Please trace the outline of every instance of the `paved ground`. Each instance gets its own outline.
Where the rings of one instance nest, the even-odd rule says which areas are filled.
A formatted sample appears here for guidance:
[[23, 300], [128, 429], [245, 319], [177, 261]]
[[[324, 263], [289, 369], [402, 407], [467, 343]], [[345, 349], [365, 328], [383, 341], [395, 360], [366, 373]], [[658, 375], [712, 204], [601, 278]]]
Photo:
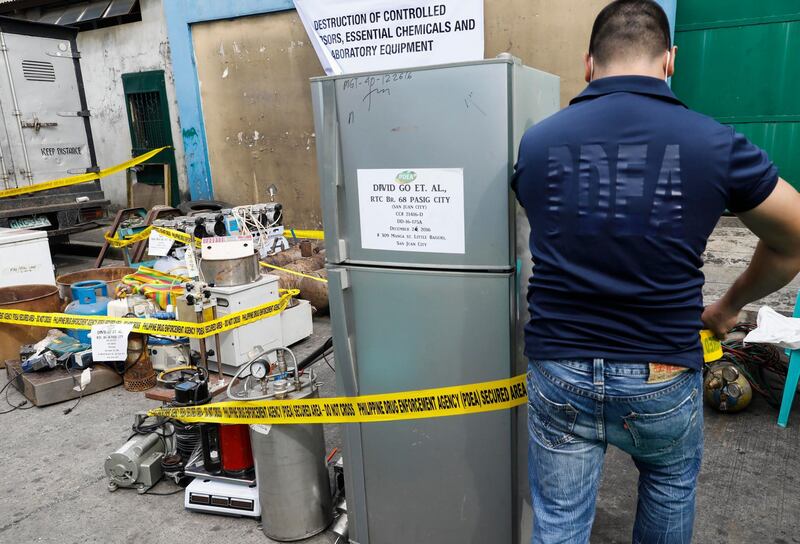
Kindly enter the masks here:
[[[745, 269], [749, 263], [758, 240], [736, 217], [723, 217], [720, 221], [709, 239], [703, 258], [705, 263], [703, 269], [706, 280], [703, 292], [706, 304], [716, 301]], [[748, 305], [745, 309], [754, 312], [765, 304], [778, 311], [791, 316], [800, 285], [800, 275], [795, 280], [782, 289], [753, 304]]]
[[[152, 407], [157, 403], [119, 387], [85, 398], [74, 412], [64, 416], [64, 405], [0, 414], [0, 543], [124, 543], [181, 542], [189, 540], [198, 544], [224, 542], [269, 543], [256, 521], [190, 513], [183, 509], [183, 495], [164, 496], [140, 495], [130, 489], [108, 493], [103, 468], [104, 457], [126, 440], [134, 412]], [[706, 410], [706, 448], [699, 489], [695, 544], [800, 544], [800, 400], [796, 401], [788, 430], [776, 427], [777, 412], [758, 397], [745, 413], [725, 416]], [[609, 450], [592, 539], [595, 544], [629, 543], [636, 500], [636, 469], [619, 451]], [[86, 258], [76, 254], [55, 257], [62, 271], [86, 267]], [[315, 339], [298, 350], [302, 352], [329, 334], [329, 322], [323, 318], [315, 322]], [[333, 373], [322, 363], [317, 365], [324, 384], [323, 395], [333, 395]], [[325, 429], [328, 449], [341, 445], [336, 426]], [[333, 544], [336, 536], [325, 534], [307, 542]], [[161, 482], [153, 491], [164, 493], [176, 488]], [[5, 384], [6, 374], [0, 370], [0, 388]], [[21, 397], [12, 391], [11, 399], [18, 402]]]
[[[138, 495], [135, 490], [121, 489], [113, 493], [107, 491], [103, 464], [106, 456], [122, 445], [129, 436], [134, 413], [158, 406], [158, 402], [145, 399], [143, 394], [129, 393], [120, 386], [82, 399], [77, 409], [67, 415], [62, 414], [64, 409], [73, 405], [75, 401], [38, 409], [18, 410], [0, 417], [0, 544], [38, 542], [59, 544], [184, 542], [187, 535], [192, 535], [191, 541], [198, 544], [226, 541], [241, 543], [271, 543], [256, 520], [190, 513], [183, 508], [183, 493], [168, 496]], [[52, 258], [59, 274], [91, 268], [96, 248], [66, 247]], [[299, 358], [319, 346], [330, 334], [329, 318], [315, 319], [313, 337], [293, 347]], [[322, 383], [322, 396], [334, 396], [335, 376], [323, 361], [314, 366]], [[338, 426], [325, 426], [327, 451], [341, 446]], [[102, 239], [100, 231], [96, 230], [73, 237], [94, 246]], [[334, 544], [337, 536], [326, 533], [305, 541], [311, 544]], [[150, 491], [167, 493], [179, 489], [170, 483], [162, 482]], [[16, 404], [23, 399], [11, 386], [10, 399]], [[0, 370], [0, 389], [7, 381], [5, 370]], [[8, 408], [3, 394], [0, 398], [0, 413]], [[111, 266], [124, 264], [109, 258], [103, 265]]]
[[[74, 412], [64, 416], [62, 405], [1, 415], [0, 469], [0, 543], [123, 543], [182, 542], [188, 533], [197, 544], [224, 542], [269, 544], [256, 521], [191, 513], [183, 509], [183, 495], [165, 496], [139, 495], [131, 489], [108, 493], [102, 467], [105, 456], [122, 444], [128, 436], [133, 412], [153, 407], [155, 403], [120, 387], [85, 398]], [[695, 542], [699, 544], [800, 544], [800, 409], [793, 412], [789, 430], [775, 426], [776, 412], [759, 397], [745, 413], [729, 416], [706, 411], [706, 452], [700, 480]], [[592, 540], [595, 544], [621, 544], [629, 542], [636, 499], [636, 469], [620, 452], [609, 449]], [[323, 395], [332, 395], [333, 377], [323, 362], [318, 368], [326, 384]], [[340, 443], [336, 427], [326, 428], [328, 450]], [[314, 544], [334, 544], [336, 537], [326, 534], [307, 541]], [[177, 489], [164, 481], [153, 490], [162, 493]], [[319, 320], [316, 327], [318, 335], [327, 335], [328, 323]], [[20, 398], [14, 391], [10, 398], [17, 402]], [[5, 373], [1, 373], [0, 388], [5, 382]]]
[[[787, 430], [776, 426], [777, 412], [759, 396], [746, 411], [737, 415], [725, 415], [705, 409], [705, 452], [699, 483], [694, 543], [699, 544], [800, 544], [800, 411], [797, 399]], [[629, 544], [636, 504], [637, 470], [628, 457], [617, 450], [610, 450], [606, 460], [604, 480], [599, 493], [597, 514], [592, 540], [596, 544]]]
[[[192, 535], [190, 541], [197, 544], [223, 542], [270, 544], [256, 520], [190, 513], [183, 508], [183, 493], [170, 496], [138, 495], [135, 490], [121, 489], [113, 493], [107, 491], [103, 465], [106, 456], [123, 444], [129, 435], [134, 413], [160, 405], [140, 394], [126, 392], [121, 386], [83, 398], [77, 409], [68, 415], [62, 414], [65, 408], [73, 405], [74, 401], [39, 409], [19, 410], [0, 416], [0, 428], [3, 432], [0, 441], [0, 543], [18, 544], [38, 542], [58, 544], [186, 542], [186, 535]], [[298, 356], [318, 345], [329, 335], [330, 327], [327, 318], [316, 321], [314, 337], [296, 349]], [[315, 365], [323, 382], [323, 396], [333, 396], [334, 376], [323, 362]], [[326, 428], [326, 443], [329, 450], [340, 445], [337, 427]], [[332, 544], [337, 540], [335, 535], [324, 534], [306, 541], [313, 544]], [[172, 483], [162, 482], [151, 491], [165, 493], [178, 489]], [[17, 404], [23, 398], [12, 389], [11, 400]], [[0, 388], [6, 383], [6, 371], [0, 371]], [[0, 411], [8, 408], [3, 399]]]

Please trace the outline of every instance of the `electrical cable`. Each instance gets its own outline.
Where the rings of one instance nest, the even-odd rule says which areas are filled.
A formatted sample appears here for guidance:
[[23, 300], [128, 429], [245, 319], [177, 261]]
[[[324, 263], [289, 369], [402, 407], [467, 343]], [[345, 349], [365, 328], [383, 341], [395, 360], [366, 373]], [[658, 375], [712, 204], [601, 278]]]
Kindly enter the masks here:
[[[157, 433], [158, 430], [163, 428], [166, 424], [171, 423], [171, 419], [158, 416], [146, 416], [140, 423], [136, 423], [131, 427], [135, 434], [146, 434]], [[175, 431], [174, 430], [168, 434], [164, 433], [160, 436], [166, 437], [164, 438], [173, 436]], [[149, 419], [155, 419], [155, 422], [148, 424], [143, 424]]]
[[[13, 380], [10, 380], [6, 382], [6, 384], [1, 388], [0, 389], [0, 394], [1, 394], [5, 391], [7, 391], [8, 386], [12, 384]], [[0, 415], [7, 414], [19, 409], [18, 407], [13, 407], [9, 410], [7, 410], [0, 412]]]
[[301, 371], [322, 359], [328, 351], [332, 349], [333, 345], [333, 340], [330, 336], [324, 343], [304, 358], [298, 365], [298, 370]]
[[63, 366], [67, 372], [72, 379], [76, 386], [78, 386], [80, 391], [78, 399], [76, 403], [70, 408], [63, 410], [63, 414], [67, 415], [72, 412], [77, 408], [81, 401], [83, 396], [84, 389], [79, 382], [76, 381], [68, 365]]
[[183, 492], [185, 492], [185, 488], [179, 488], [179, 489], [169, 492], [163, 493], [153, 492], [148, 490], [143, 494], [158, 496], [169, 496], [177, 494]]
[[[139, 423], [135, 422], [132, 426], [133, 435], [132, 433], [129, 437], [129, 441], [135, 434], [145, 435], [150, 434], [156, 434], [161, 440], [165, 452], [170, 449], [167, 439], [175, 435], [175, 431], [174, 424], [168, 435], [165, 428], [165, 426], [173, 421], [168, 418], [147, 416]], [[148, 424], [143, 424], [149, 419], [155, 419], [155, 422]]]
[[[12, 378], [12, 380], [8, 380], [5, 385], [1, 388], [0, 389], [0, 393], [1, 393], [6, 390], [7, 387], [12, 384], [13, 380]], [[15, 378], [16, 380], [16, 377]]]
[[6, 403], [14, 409], [27, 410], [32, 409], [30, 408], [36, 407], [32, 404], [26, 407], [28, 400], [24, 399], [21, 403], [17, 404], [12, 403], [9, 398], [9, 394], [12, 388], [8, 388], [5, 393], [5, 397]]
[[[199, 373], [201, 379], [208, 380], [208, 374], [204, 368], [188, 365], [183, 366], [179, 366], [167, 369], [159, 373], [157, 377], [157, 382], [164, 384], [165, 387], [170, 388], [174, 388], [175, 385], [181, 381], [184, 375], [182, 371], [190, 371], [193, 373]], [[177, 372], [181, 372], [181, 374], [176, 380], [169, 380], [165, 379], [165, 376]]]
[[333, 373], [337, 373], [335, 369], [328, 360], [327, 358], [327, 354], [323, 354], [323, 358], [326, 364], [331, 370]]
[[779, 407], [788, 370], [788, 362], [783, 359], [778, 348], [769, 344], [744, 344], [743, 339], [745, 335], [757, 327], [755, 323], [739, 323], [729, 333], [739, 333], [739, 337], [722, 342], [723, 354], [721, 361], [726, 361], [736, 366], [750, 383], [753, 389], [765, 397], [768, 403], [775, 407]]

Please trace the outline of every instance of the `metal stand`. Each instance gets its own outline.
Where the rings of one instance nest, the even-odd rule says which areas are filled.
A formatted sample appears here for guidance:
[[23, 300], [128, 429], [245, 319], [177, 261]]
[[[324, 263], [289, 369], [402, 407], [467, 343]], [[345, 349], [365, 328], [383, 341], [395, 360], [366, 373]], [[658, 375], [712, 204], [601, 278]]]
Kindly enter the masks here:
[[[200, 355], [202, 368], [206, 371], [206, 375], [209, 376], [208, 353], [207, 354], [206, 338], [199, 338]], [[197, 312], [197, 323], [203, 323], [203, 313], [202, 309]]]
[[[218, 373], [218, 384], [225, 384], [225, 378], [223, 372], [221, 344], [220, 334], [218, 333], [214, 335], [215, 343], [215, 356], [217, 361]], [[215, 304], [212, 311], [213, 312], [212, 316], [215, 321], [218, 317], [217, 308]]]

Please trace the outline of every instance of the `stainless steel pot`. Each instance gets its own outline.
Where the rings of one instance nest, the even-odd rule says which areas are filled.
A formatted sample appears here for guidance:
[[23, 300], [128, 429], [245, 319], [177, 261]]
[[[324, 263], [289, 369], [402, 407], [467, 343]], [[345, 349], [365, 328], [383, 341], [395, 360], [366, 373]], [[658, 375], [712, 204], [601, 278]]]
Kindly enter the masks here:
[[200, 260], [200, 267], [204, 280], [208, 283], [220, 287], [226, 287], [244, 285], [257, 281], [260, 277], [258, 258], [256, 254], [249, 256], [240, 258], [224, 260]]

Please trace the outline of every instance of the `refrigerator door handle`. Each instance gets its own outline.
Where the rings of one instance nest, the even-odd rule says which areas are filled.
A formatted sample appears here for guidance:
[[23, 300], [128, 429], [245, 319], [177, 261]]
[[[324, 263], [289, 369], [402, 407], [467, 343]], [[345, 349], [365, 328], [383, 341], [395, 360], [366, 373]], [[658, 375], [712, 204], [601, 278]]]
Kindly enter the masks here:
[[325, 236], [328, 261], [332, 263], [342, 263], [348, 258], [347, 241], [339, 238], [341, 221], [340, 206], [345, 204], [344, 192], [345, 188], [340, 149], [340, 135], [335, 81], [313, 82], [312, 87], [318, 122], [316, 129], [317, 136], [318, 159], [320, 166], [320, 183], [323, 213], [326, 231]]
[[334, 344], [336, 355], [336, 365], [341, 377], [342, 383], [345, 388], [345, 394], [349, 396], [357, 396], [359, 392], [357, 376], [357, 365], [353, 345], [353, 340], [349, 331], [347, 305], [351, 292], [349, 272], [345, 269], [339, 268], [329, 268], [328, 273], [332, 332], [335, 339], [341, 339], [345, 341]]

